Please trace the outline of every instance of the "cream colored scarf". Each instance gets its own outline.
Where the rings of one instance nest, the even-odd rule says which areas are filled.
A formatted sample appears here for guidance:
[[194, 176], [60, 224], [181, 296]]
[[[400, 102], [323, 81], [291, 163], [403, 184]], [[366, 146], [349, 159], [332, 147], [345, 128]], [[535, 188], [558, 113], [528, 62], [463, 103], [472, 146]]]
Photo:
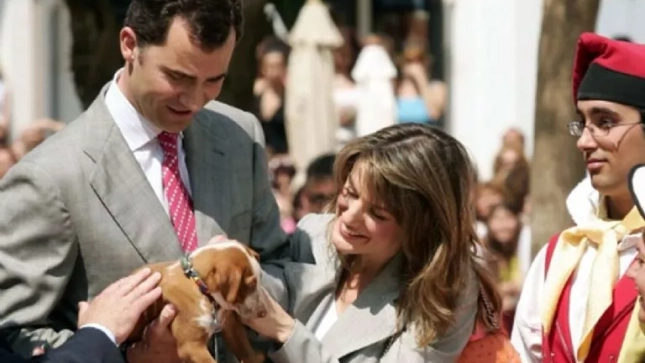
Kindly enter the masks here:
[[544, 333], [548, 334], [552, 326], [556, 308], [562, 291], [568, 279], [576, 268], [589, 243], [596, 245], [598, 252], [594, 261], [590, 281], [592, 285], [588, 299], [585, 319], [583, 327], [583, 338], [580, 346], [576, 354], [578, 360], [583, 361], [588, 355], [594, 327], [602, 315], [612, 303], [612, 293], [617, 280], [619, 268], [618, 243], [627, 235], [635, 230], [645, 227], [645, 223], [637, 209], [633, 208], [622, 221], [607, 221], [599, 219], [587, 225], [572, 227], [561, 233], [553, 254], [549, 270], [546, 277], [544, 289], [545, 300], [542, 305], [541, 317]]

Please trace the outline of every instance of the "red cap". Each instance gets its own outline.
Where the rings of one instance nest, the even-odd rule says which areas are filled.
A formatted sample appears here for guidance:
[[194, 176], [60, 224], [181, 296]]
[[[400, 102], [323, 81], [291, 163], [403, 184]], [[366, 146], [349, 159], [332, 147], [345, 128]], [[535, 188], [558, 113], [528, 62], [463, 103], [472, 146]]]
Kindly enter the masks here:
[[645, 45], [610, 39], [593, 33], [583, 33], [579, 38], [576, 53], [573, 72], [573, 89], [574, 101], [592, 99], [605, 100], [628, 105], [645, 110]]

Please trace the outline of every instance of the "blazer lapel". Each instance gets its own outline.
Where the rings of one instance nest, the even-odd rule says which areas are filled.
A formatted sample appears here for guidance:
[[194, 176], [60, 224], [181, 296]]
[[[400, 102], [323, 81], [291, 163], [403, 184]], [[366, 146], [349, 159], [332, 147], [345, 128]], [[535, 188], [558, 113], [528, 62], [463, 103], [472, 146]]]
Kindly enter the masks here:
[[358, 297], [356, 301], [341, 315], [337, 321], [322, 339], [322, 343], [331, 351], [335, 352], [338, 359], [348, 354], [378, 342], [385, 340], [397, 332], [397, 315], [395, 300], [399, 296], [400, 284], [399, 278], [403, 259], [400, 254], [393, 258], [378, 276], [366, 288]]
[[212, 122], [204, 112], [198, 114], [191, 126], [184, 131], [184, 144], [187, 168], [189, 173], [196, 220], [196, 226], [199, 245], [205, 245], [211, 237], [218, 234], [224, 234], [224, 228], [216, 221], [226, 221], [231, 217], [226, 208], [231, 202], [230, 181], [226, 179], [230, 172], [230, 160], [226, 156], [226, 142], [225, 135], [218, 135], [204, 125], [208, 122]]
[[284, 269], [290, 297], [288, 311], [297, 319], [306, 323], [305, 325], [311, 328], [315, 323], [325, 304], [321, 303], [329, 295], [334, 294], [336, 283], [336, 268], [322, 264], [287, 263]]
[[104, 100], [104, 95], [107, 88], [104, 88], [85, 114], [88, 119], [87, 142], [84, 148], [85, 153], [95, 162], [95, 167], [90, 176], [90, 184], [113, 218], [142, 257], [146, 263], [173, 260], [182, 255], [181, 249], [173, 227], [168, 217], [120, 132], [109, 113]]

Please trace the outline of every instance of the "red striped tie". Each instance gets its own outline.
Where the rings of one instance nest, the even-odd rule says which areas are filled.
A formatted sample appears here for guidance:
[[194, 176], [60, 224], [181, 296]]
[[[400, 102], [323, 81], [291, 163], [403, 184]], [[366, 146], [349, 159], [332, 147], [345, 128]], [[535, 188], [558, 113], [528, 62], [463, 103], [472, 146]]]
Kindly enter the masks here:
[[197, 246], [197, 240], [194, 215], [191, 198], [180, 176], [178, 157], [177, 142], [178, 134], [174, 133], [169, 133], [164, 131], [158, 135], [158, 139], [162, 148], [164, 155], [162, 166], [163, 187], [165, 196], [168, 203], [170, 217], [176, 232], [182, 248], [187, 253], [193, 251]]

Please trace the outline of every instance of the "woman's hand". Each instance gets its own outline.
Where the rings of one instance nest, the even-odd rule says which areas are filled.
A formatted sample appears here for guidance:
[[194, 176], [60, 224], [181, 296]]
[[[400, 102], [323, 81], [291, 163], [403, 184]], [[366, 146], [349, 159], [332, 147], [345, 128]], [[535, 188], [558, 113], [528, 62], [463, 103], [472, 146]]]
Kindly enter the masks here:
[[409, 63], [403, 66], [403, 74], [413, 79], [419, 83], [418, 87], [425, 87], [429, 81], [426, 70], [422, 64], [417, 62], [412, 62], [414, 63]]
[[285, 343], [291, 335], [295, 326], [295, 320], [268, 294], [265, 289], [260, 287], [260, 291], [262, 300], [266, 306], [266, 316], [262, 318], [248, 319], [240, 318], [243, 324], [244, 324], [261, 335], [272, 339], [280, 343]]

